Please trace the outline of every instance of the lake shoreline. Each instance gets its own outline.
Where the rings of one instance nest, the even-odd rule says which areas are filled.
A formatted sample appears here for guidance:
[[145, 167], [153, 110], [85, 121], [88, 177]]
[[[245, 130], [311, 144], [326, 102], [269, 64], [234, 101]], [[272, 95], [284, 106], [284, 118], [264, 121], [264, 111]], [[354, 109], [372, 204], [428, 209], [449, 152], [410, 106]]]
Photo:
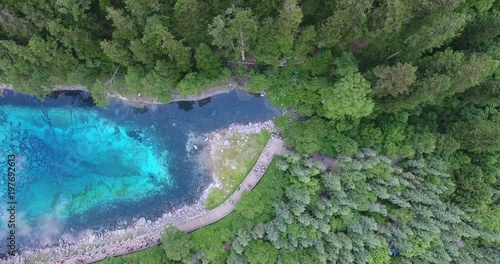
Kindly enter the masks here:
[[[66, 233], [62, 234], [58, 242], [38, 247], [22, 249], [19, 255], [5, 259], [0, 259], [0, 263], [44, 263], [62, 259], [77, 261], [82, 258], [88, 261], [95, 261], [95, 257], [87, 256], [89, 254], [96, 256], [103, 247], [121, 247], [125, 245], [139, 245], [135, 240], [142, 238], [146, 236], [152, 241], [157, 241], [160, 237], [166, 227], [185, 222], [204, 214], [208, 211], [204, 206], [206, 200], [210, 192], [217, 187], [217, 183], [211, 174], [211, 182], [201, 193], [196, 202], [182, 205], [167, 211], [160, 217], [155, 220], [149, 220], [144, 217], [137, 219], [133, 219], [129, 225], [125, 224], [126, 227], [115, 229], [107, 229], [101, 232], [94, 230], [87, 230], [77, 233], [70, 234]], [[196, 101], [211, 97], [220, 94], [228, 93], [235, 90], [245, 91], [240, 89], [234, 84], [230, 84], [224, 87], [216, 87], [194, 95], [185, 97], [177, 97], [170, 103], [182, 101]], [[209, 146], [207, 147], [204, 155], [197, 156], [200, 167], [206, 169], [212, 174], [212, 164], [207, 161], [211, 159]], [[139, 101], [127, 97], [109, 96], [133, 104], [162, 104], [164, 103], [154, 102]], [[53, 92], [62, 91], [88, 91], [84, 86], [60, 86]], [[222, 129], [228, 129], [234, 125], [250, 129], [261, 124], [257, 122], [246, 125], [232, 124], [228, 127]], [[18, 91], [11, 87], [0, 83], [0, 91], [7, 90]], [[64, 257], [70, 252], [76, 253], [75, 258], [71, 258]], [[206, 136], [217, 131], [215, 131], [204, 134]], [[200, 155], [204, 152], [200, 150]]]
[[[228, 93], [235, 90], [249, 92], [240, 86], [233, 82], [229, 82], [227, 85], [223, 86], [212, 87], [204, 90], [204, 91], [187, 96], [174, 96], [170, 102], [160, 102], [154, 98], [148, 98], [139, 94], [136, 96], [124, 96], [117, 93], [106, 93], [106, 99], [117, 99], [125, 102], [129, 104], [134, 106], [141, 107], [146, 105], [163, 104], [168, 104], [176, 102], [189, 101], [197, 101], [212, 97], [216, 95]], [[91, 93], [85, 86], [77, 85], [56, 85], [54, 89], [50, 91], [53, 92], [76, 91], [81, 91]], [[3, 84], [0, 83], [0, 91], [6, 90], [10, 90], [18, 92], [15, 88], [9, 85]]]
[[[194, 135], [186, 143], [186, 151], [191, 154], [193, 161], [199, 163], [199, 168], [209, 173], [212, 181], [201, 193], [198, 199], [193, 204], [185, 204], [167, 211], [155, 220], [147, 219], [143, 217], [131, 221], [128, 227], [101, 231], [89, 230], [83, 231], [76, 235], [66, 233], [61, 235], [57, 245], [42, 246], [38, 248], [23, 249], [19, 255], [7, 259], [5, 263], [51, 263], [62, 260], [75, 262], [83, 260], [87, 262], [99, 260], [116, 254], [127, 248], [144, 249], [138, 245], [146, 246], [158, 243], [165, 228], [184, 223], [207, 213], [208, 211], [205, 207], [206, 200], [213, 189], [218, 187], [217, 180], [213, 168], [213, 158], [211, 154], [211, 146], [215, 140], [223, 142], [226, 138], [214, 138], [220, 131], [225, 130], [242, 133], [256, 133], [263, 129], [272, 130], [275, 124], [271, 121], [245, 124], [232, 123], [228, 127], [202, 134]], [[148, 243], [144, 242], [147, 237]]]
[[[186, 146], [186, 152], [190, 155], [195, 155], [196, 162], [200, 168], [206, 168], [205, 174], [210, 174], [212, 182], [208, 188], [208, 196], [213, 189], [222, 190], [226, 192], [228, 187], [222, 182], [225, 176], [220, 174], [222, 170], [231, 171], [231, 173], [238, 174], [235, 168], [243, 166], [230, 158], [224, 157], [224, 153], [232, 148], [241, 152], [240, 148], [251, 148], [252, 146], [245, 145], [245, 138], [241, 138], [242, 142], [236, 142], [230, 143], [233, 136], [242, 137], [247, 137], [251, 135], [259, 135], [264, 130], [270, 133], [278, 132], [272, 119], [264, 122], [257, 122], [245, 124], [232, 123], [227, 127], [219, 129], [201, 135], [189, 134]], [[246, 160], [242, 156], [240, 160]], [[204, 197], [205, 202], [208, 197]], [[259, 150], [259, 156], [261, 151]]]

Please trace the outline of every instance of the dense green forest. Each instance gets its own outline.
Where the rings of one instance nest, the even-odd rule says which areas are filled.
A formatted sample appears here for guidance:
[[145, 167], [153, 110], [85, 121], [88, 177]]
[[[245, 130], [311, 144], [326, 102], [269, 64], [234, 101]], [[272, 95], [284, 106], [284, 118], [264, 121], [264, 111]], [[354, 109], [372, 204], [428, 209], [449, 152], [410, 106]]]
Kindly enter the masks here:
[[[134, 94], [141, 93], [168, 103], [174, 95], [190, 95], [232, 79], [249, 91], [265, 91], [271, 101], [288, 113], [276, 120], [286, 141], [297, 153], [277, 160], [258, 186], [241, 201], [235, 212], [220, 222], [186, 235], [168, 229], [163, 246], [128, 257], [128, 263], [207, 263], [451, 263], [500, 263], [500, 0], [223, 0], [39, 0], [25, 1], [1, 0], [0, 5], [0, 83], [12, 84], [17, 90], [43, 97], [57, 85], [85, 85], [100, 105], [107, 93]], [[335, 171], [322, 171], [307, 160], [307, 155], [316, 152], [335, 158], [337, 162]], [[124, 258], [107, 262], [123, 263]]]

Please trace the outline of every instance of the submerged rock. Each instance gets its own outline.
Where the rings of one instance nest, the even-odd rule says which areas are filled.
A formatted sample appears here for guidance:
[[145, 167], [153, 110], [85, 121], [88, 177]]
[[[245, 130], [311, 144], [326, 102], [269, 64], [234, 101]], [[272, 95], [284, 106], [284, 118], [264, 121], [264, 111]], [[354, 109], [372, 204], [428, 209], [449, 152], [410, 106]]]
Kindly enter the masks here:
[[20, 142], [17, 140], [13, 140], [12, 143], [13, 146], [18, 148], [20, 146]]

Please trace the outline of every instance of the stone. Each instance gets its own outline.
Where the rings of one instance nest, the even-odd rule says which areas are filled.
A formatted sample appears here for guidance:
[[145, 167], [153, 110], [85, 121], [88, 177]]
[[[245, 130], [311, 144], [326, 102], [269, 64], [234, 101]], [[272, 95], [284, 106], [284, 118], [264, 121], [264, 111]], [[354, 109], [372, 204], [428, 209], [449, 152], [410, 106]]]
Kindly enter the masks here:
[[198, 150], [198, 146], [197, 145], [193, 145], [193, 148], [196, 150]]

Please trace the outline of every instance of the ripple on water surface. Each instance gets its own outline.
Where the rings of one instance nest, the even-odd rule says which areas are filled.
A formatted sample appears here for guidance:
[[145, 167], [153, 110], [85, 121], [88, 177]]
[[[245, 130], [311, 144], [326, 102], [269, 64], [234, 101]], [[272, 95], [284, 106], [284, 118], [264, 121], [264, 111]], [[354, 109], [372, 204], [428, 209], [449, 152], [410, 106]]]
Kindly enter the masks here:
[[[197, 102], [185, 102], [137, 109], [118, 101], [111, 102], [108, 109], [93, 107], [88, 94], [79, 92], [59, 93], [43, 102], [32, 97], [10, 92], [0, 99], [0, 171], [7, 172], [7, 156], [13, 153], [16, 157], [16, 227], [22, 244], [31, 244], [34, 240], [55, 239], [64, 232], [92, 228], [96, 229], [115, 226], [119, 221], [128, 220], [141, 216], [152, 218], [159, 217], [165, 210], [184, 203], [194, 201], [209, 181], [188, 157], [185, 146], [188, 134], [194, 132], [205, 132], [226, 126], [234, 122], [246, 123], [268, 120], [281, 113], [265, 99], [238, 92], [217, 96]], [[2, 220], [0, 235], [6, 237], [8, 212], [0, 212]], [[7, 198], [7, 177], [1, 177], [0, 196]]]

